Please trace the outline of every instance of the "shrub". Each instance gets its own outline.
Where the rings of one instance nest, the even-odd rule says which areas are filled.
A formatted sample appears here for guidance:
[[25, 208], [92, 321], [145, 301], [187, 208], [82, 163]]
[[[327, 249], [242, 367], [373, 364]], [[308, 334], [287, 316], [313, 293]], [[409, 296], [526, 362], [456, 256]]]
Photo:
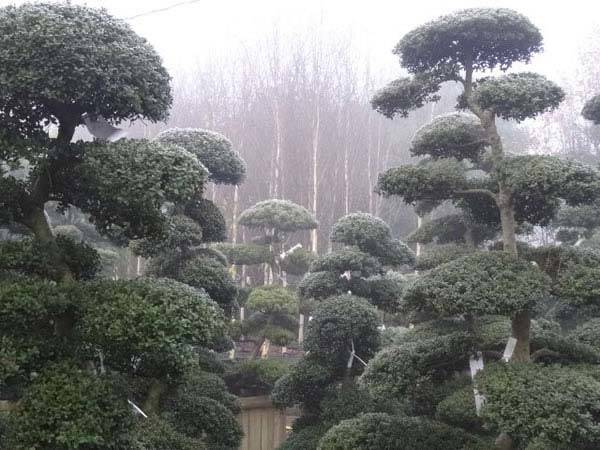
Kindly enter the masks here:
[[235, 365], [228, 370], [224, 377], [225, 382], [229, 390], [235, 394], [241, 396], [248, 396], [269, 395], [280, 378], [289, 373], [290, 369], [289, 363], [282, 361], [270, 359], [246, 361]]
[[324, 435], [319, 444], [318, 450], [378, 450], [382, 449], [431, 450], [445, 450], [449, 449], [462, 450], [469, 447], [474, 448], [478, 443], [477, 439], [460, 430], [451, 428], [441, 423], [418, 417], [391, 416], [383, 413], [367, 413], [352, 419], [346, 420], [333, 427]]

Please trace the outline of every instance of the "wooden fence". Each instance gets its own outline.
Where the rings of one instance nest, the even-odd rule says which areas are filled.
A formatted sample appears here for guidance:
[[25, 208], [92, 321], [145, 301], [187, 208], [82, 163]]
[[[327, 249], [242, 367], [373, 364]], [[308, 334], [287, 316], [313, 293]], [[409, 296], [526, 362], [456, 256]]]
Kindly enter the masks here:
[[257, 397], [244, 397], [240, 398], [241, 412], [238, 417], [244, 433], [244, 437], [241, 445], [240, 450], [275, 450], [286, 438], [286, 413], [284, 409], [280, 409], [275, 407], [268, 396], [261, 396]]

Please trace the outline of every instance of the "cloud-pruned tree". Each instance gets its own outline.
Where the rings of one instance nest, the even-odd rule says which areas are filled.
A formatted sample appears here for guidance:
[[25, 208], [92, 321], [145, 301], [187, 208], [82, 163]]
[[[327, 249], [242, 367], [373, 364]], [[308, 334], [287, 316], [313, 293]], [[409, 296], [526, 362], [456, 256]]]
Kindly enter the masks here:
[[[595, 169], [553, 157], [532, 155], [514, 157], [505, 153], [496, 123], [497, 118], [519, 121], [534, 118], [557, 107], [564, 97], [563, 91], [552, 82], [540, 75], [527, 72], [506, 74], [475, 79], [475, 73], [490, 70], [506, 71], [518, 62], [526, 62], [542, 48], [542, 36], [538, 29], [523, 15], [509, 9], [473, 8], [459, 11], [439, 18], [417, 28], [404, 36], [393, 51], [399, 56], [401, 65], [416, 79], [426, 78], [459, 83], [464, 88], [456, 107], [467, 110], [478, 123], [472, 126], [482, 134], [466, 135], [465, 120], [437, 118], [414, 137], [412, 154], [429, 157], [419, 163], [391, 169], [381, 174], [378, 181], [378, 190], [382, 195], [398, 195], [408, 203], [427, 201], [434, 205], [449, 200], [456, 204], [467, 203], [470, 209], [491, 208], [493, 212], [485, 222], [496, 221], [500, 223], [504, 251], [517, 255], [516, 237], [518, 224], [525, 221], [534, 224], [546, 224], [554, 217], [561, 200], [571, 205], [584, 204], [599, 196], [600, 177]], [[516, 362], [529, 360], [529, 310], [515, 311], [513, 333], [518, 342], [513, 357]], [[390, 117], [406, 114], [422, 105], [423, 101], [414, 101], [418, 96], [412, 94], [403, 98], [390, 98], [383, 112]], [[375, 96], [374, 106], [381, 104], [384, 91]], [[457, 147], [457, 138], [464, 139], [465, 148]], [[424, 135], [436, 141], [427, 140], [427, 145], [422, 144]]]

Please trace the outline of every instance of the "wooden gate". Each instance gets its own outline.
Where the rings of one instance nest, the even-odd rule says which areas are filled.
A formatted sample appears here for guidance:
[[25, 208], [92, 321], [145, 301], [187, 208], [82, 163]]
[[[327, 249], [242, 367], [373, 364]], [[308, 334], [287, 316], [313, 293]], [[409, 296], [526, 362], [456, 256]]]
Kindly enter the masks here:
[[284, 409], [280, 409], [275, 407], [268, 396], [261, 396], [257, 397], [240, 397], [241, 412], [237, 418], [242, 427], [244, 434], [240, 450], [275, 450], [286, 438], [286, 414]]

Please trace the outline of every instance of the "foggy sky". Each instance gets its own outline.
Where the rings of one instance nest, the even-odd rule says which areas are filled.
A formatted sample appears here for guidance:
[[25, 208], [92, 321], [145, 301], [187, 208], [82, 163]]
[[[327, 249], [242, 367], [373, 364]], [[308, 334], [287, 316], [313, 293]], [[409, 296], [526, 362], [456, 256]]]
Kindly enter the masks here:
[[[363, 0], [201, 0], [179, 6], [170, 10], [127, 19], [135, 30], [150, 41], [161, 55], [170, 72], [196, 66], [206, 59], [236, 52], [242, 47], [255, 45], [276, 27], [283, 33], [294, 34], [316, 29], [326, 36], [344, 35], [351, 36], [355, 51], [362, 59], [370, 61], [372, 71], [384, 74], [384, 78], [393, 77], [399, 70], [397, 59], [390, 50], [405, 32], [440, 15], [465, 7], [508, 7], [525, 14], [540, 28], [544, 37], [545, 51], [540, 55], [535, 56], [528, 70], [538, 71], [557, 81], [569, 78], [576, 70], [577, 55], [587, 39], [594, 38], [594, 31], [600, 36], [600, 2], [589, 0], [554, 1], [524, 0], [458, 0], [452, 1], [430, 0], [407, 1]], [[105, 8], [118, 17], [127, 18], [180, 3], [182, 0], [72, 0], [72, 3]], [[0, 5], [25, 3], [18, 0], [0, 0]]]

